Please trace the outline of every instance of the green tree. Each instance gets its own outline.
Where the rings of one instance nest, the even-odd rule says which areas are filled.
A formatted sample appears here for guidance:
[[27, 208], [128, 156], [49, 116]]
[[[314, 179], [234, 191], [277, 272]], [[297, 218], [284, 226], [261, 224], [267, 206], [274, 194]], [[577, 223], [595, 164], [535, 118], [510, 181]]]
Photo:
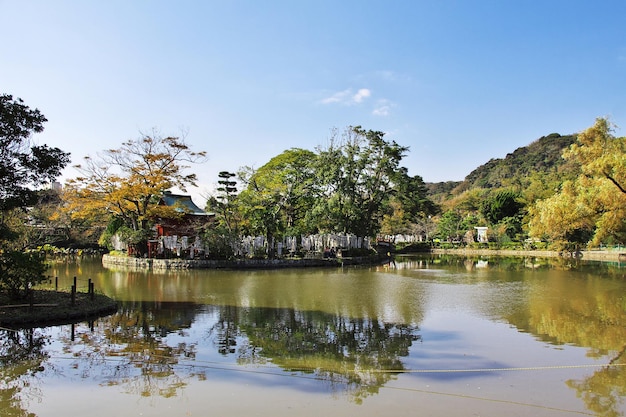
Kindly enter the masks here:
[[238, 199], [244, 220], [244, 227], [249, 234], [260, 234], [265, 236], [269, 242], [286, 234], [295, 235], [314, 232], [315, 228], [311, 218], [312, 211], [318, 195], [316, 181], [315, 161], [317, 157], [312, 151], [295, 148], [286, 151], [273, 158], [267, 163], [257, 170], [247, 169], [242, 169], [239, 174], [240, 178], [247, 187], [239, 194]]
[[24, 227], [25, 209], [37, 202], [37, 188], [46, 183], [54, 181], [69, 161], [69, 154], [57, 148], [51, 148], [46, 145], [35, 145], [30, 142], [31, 134], [43, 131], [43, 125], [47, 120], [38, 109], [30, 109], [20, 98], [14, 99], [11, 95], [3, 94], [0, 98], [0, 289], [8, 292], [14, 296], [26, 295], [31, 286], [44, 279], [45, 266], [44, 261], [39, 255], [24, 252], [27, 241], [24, 230], [20, 231], [19, 227]]
[[217, 175], [220, 179], [218, 182], [219, 186], [217, 189], [218, 194], [216, 198], [217, 202], [214, 205], [219, 211], [222, 216], [225, 226], [230, 233], [236, 233], [238, 230], [238, 222], [233, 205], [237, 191], [237, 182], [232, 179], [237, 174], [226, 171], [222, 171]]
[[57, 148], [52, 148], [45, 145], [33, 145], [30, 140], [31, 134], [43, 131], [43, 125], [47, 120], [38, 109], [30, 109], [20, 98], [13, 99], [12, 95], [2, 94], [0, 98], [0, 210], [4, 211], [16, 208], [23, 208], [34, 204], [37, 199], [37, 187], [55, 180], [70, 160], [69, 153], [64, 152]]
[[226, 171], [221, 171], [218, 175], [219, 179], [216, 194], [209, 197], [207, 201], [206, 210], [210, 212], [216, 212], [215, 220], [210, 228], [206, 228], [204, 232], [204, 238], [209, 248], [209, 256], [214, 259], [228, 259], [232, 257], [239, 237], [241, 219], [238, 208], [237, 183], [234, 179], [237, 174]]
[[447, 210], [449, 211], [444, 212], [440, 218], [437, 227], [437, 234], [441, 239], [448, 240], [459, 240], [461, 236], [465, 232], [462, 228], [463, 217], [456, 211], [452, 210]]
[[481, 206], [481, 211], [484, 217], [491, 223], [495, 224], [506, 218], [514, 217], [520, 214], [523, 207], [523, 205], [519, 200], [519, 193], [511, 190], [503, 189], [505, 190], [499, 190], [491, 194], [488, 198], [484, 200]]
[[440, 209], [428, 196], [428, 191], [422, 178], [416, 175], [412, 177], [408, 175], [406, 168], [400, 168], [395, 181], [395, 189], [394, 189], [381, 224], [381, 233], [388, 235], [405, 234], [416, 234], [427, 235], [430, 233], [423, 227], [427, 225], [426, 221], [429, 217], [438, 213]]
[[383, 216], [389, 210], [387, 205], [397, 186], [400, 172], [400, 162], [409, 148], [384, 139], [384, 133], [379, 131], [365, 130], [359, 126], [347, 128], [340, 136], [335, 130], [327, 148], [319, 151], [318, 166], [317, 170], [322, 188], [322, 195], [316, 208], [316, 216], [322, 229], [344, 233], [351, 233], [361, 236], [375, 236], [380, 229]]

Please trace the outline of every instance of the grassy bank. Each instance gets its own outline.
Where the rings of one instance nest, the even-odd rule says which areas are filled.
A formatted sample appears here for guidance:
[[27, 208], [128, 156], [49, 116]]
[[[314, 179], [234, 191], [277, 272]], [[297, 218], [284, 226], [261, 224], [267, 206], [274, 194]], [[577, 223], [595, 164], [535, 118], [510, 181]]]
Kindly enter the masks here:
[[114, 313], [117, 309], [116, 302], [110, 298], [100, 294], [91, 295], [84, 293], [76, 293], [74, 303], [72, 304], [71, 294], [67, 292], [44, 290], [34, 290], [32, 300], [14, 301], [5, 296], [0, 296], [0, 326], [9, 327], [42, 327], [47, 325], [71, 323], [77, 321], [93, 319], [105, 315]]

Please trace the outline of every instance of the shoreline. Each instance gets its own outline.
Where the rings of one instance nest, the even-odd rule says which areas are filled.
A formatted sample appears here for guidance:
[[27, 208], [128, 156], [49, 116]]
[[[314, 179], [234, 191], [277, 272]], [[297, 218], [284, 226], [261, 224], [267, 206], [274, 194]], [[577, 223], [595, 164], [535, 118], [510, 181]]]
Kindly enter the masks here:
[[102, 259], [102, 265], [106, 268], [122, 268], [134, 270], [153, 270], [158, 271], [196, 269], [230, 269], [234, 270], [257, 269], [309, 268], [316, 267], [337, 267], [357, 265], [369, 265], [381, 263], [391, 258], [385, 255], [356, 257], [284, 259], [255, 259], [235, 260], [177, 259], [138, 258], [114, 256], [103, 254]]
[[432, 249], [427, 252], [419, 252], [413, 253], [371, 256], [343, 258], [314, 258], [292, 259], [256, 259], [234, 260], [212, 260], [198, 259], [194, 260], [176, 259], [137, 258], [113, 256], [106, 254], [102, 256], [102, 267], [113, 269], [144, 270], [162, 271], [171, 270], [206, 269], [228, 269], [235, 270], [258, 269], [306, 268], [317, 267], [336, 267], [380, 264], [391, 259], [395, 255], [427, 254], [440, 255], [473, 256], [507, 256], [553, 258], [570, 258], [574, 257], [582, 260], [619, 262], [626, 261], [626, 249], [622, 252], [601, 250], [581, 251], [576, 254], [553, 251], [532, 250], [467, 249]]
[[31, 300], [21, 300], [15, 303], [5, 298], [0, 298], [0, 326], [13, 330], [27, 328], [60, 325], [92, 320], [115, 313], [118, 307], [116, 301], [109, 297], [102, 294], [94, 294], [93, 299], [90, 294], [76, 292], [74, 305], [71, 301], [71, 296], [70, 292], [47, 290], [33, 290], [33, 296]]
[[[437, 254], [441, 254], [473, 256], [510, 256], [533, 257], [556, 258], [560, 257], [565, 258], [570, 258], [574, 255], [566, 251], [565, 257], [562, 252], [552, 251], [530, 250], [504, 250], [482, 249], [433, 249], [428, 253]], [[581, 251], [577, 253], [580, 255], [575, 257], [582, 260], [599, 261], [626, 261], [626, 247], [623, 252], [601, 250]]]

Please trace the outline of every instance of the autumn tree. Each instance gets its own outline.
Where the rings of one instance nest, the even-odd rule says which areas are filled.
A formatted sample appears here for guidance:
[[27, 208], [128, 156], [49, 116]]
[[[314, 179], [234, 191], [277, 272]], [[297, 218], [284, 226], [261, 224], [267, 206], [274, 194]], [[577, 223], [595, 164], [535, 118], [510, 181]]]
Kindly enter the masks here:
[[579, 164], [582, 173], [574, 180], [564, 182], [559, 192], [551, 197], [537, 202], [531, 210], [530, 231], [533, 236], [546, 238], [554, 242], [585, 244], [589, 241], [594, 245], [605, 243], [618, 242], [622, 243], [626, 241], [626, 138], [613, 136], [614, 127], [607, 119], [598, 118], [593, 126], [579, 134], [576, 142], [563, 152], [563, 157]]
[[205, 160], [205, 152], [193, 152], [182, 138], [170, 136], [166, 138], [154, 133], [150, 135], [142, 135], [139, 139], [125, 141], [120, 148], [107, 150], [98, 154], [97, 158], [85, 157], [84, 163], [75, 167], [82, 175], [68, 181], [64, 195], [66, 202], [66, 210], [74, 218], [101, 218], [105, 220], [117, 217], [132, 233], [125, 234], [130, 243], [143, 244], [148, 236], [152, 221], [157, 218], [175, 218], [181, 215], [181, 211], [173, 207], [158, 206], [158, 201], [163, 192], [175, 187], [185, 191], [188, 186], [196, 186], [196, 174], [185, 173], [191, 163], [198, 163]]
[[43, 131], [43, 125], [47, 120], [38, 109], [30, 109], [20, 98], [14, 99], [11, 95], [3, 94], [0, 98], [0, 289], [10, 293], [14, 296], [26, 295], [31, 285], [44, 279], [45, 266], [39, 254], [23, 252], [28, 241], [24, 240], [25, 233], [17, 228], [24, 226], [25, 209], [37, 201], [37, 188], [56, 179], [69, 161], [69, 154], [57, 148], [34, 144], [30, 139], [32, 134]]

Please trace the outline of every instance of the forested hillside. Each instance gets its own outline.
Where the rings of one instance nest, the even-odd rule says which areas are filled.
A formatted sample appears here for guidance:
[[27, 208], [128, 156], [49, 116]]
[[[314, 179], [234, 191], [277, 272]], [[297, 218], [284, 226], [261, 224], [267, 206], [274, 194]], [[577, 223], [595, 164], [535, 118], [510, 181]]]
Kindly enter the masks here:
[[[441, 214], [433, 219], [437, 226], [436, 236], [442, 242], [488, 243], [500, 247], [504, 245], [541, 245], [560, 250], [576, 250], [581, 247], [590, 246], [625, 244], [626, 238], [626, 137], [614, 137], [615, 126], [608, 119], [598, 118], [593, 126], [578, 134], [564, 136], [554, 133], [540, 138], [527, 146], [519, 148], [502, 159], [493, 159], [471, 172], [461, 183], [427, 184], [432, 199], [439, 205]], [[487, 230], [487, 236], [476, 237], [474, 230]]]
[[468, 190], [477, 188], [486, 189], [494, 189], [506, 187], [511, 187], [524, 189], [530, 186], [533, 181], [541, 177], [543, 181], [547, 177], [554, 181], [558, 177], [576, 174], [576, 168], [572, 162], [565, 161], [561, 155], [563, 150], [576, 141], [576, 135], [567, 135], [563, 136], [557, 133], [553, 133], [536, 140], [527, 146], [518, 148], [504, 158], [495, 158], [480, 166], [467, 175], [463, 182], [452, 182], [426, 183], [430, 195], [435, 201], [442, 202]]

